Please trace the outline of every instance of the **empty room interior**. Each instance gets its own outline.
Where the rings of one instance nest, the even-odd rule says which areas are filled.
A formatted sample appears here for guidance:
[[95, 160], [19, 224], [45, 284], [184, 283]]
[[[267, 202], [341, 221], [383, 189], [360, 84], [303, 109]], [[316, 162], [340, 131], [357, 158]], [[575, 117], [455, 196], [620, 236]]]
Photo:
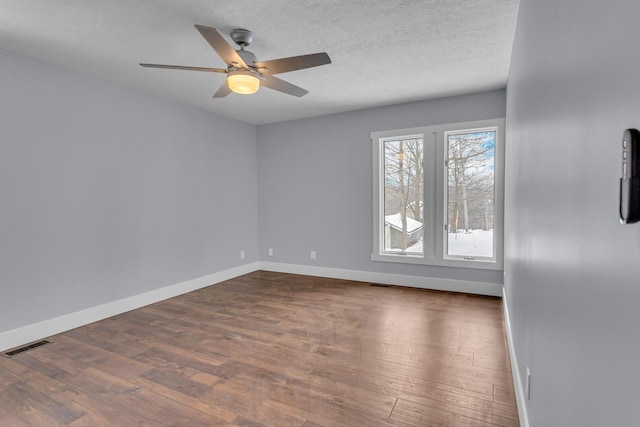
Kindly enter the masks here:
[[87, 1], [0, 0], [0, 426], [435, 426], [640, 426], [640, 333], [640, 108], [640, 2], [625, 0], [334, 1]]

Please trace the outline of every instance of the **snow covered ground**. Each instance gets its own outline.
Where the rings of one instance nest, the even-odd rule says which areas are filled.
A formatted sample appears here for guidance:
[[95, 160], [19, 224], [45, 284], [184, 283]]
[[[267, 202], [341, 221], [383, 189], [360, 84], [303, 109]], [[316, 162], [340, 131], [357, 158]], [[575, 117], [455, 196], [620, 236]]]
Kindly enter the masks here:
[[[455, 256], [493, 257], [493, 230], [473, 230], [467, 233], [463, 232], [457, 233], [448, 233], [448, 254]], [[423, 241], [421, 240], [406, 250], [407, 253], [423, 253]]]
[[489, 257], [493, 257], [493, 230], [473, 230], [469, 232], [448, 233], [448, 254], [451, 255], [466, 256]]

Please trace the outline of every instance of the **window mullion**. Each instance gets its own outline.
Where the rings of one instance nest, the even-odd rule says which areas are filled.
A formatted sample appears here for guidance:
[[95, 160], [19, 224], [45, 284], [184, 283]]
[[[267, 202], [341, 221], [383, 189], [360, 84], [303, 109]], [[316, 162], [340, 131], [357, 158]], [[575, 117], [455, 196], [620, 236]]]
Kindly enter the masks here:
[[434, 133], [434, 147], [435, 145], [434, 156], [435, 161], [434, 170], [434, 175], [436, 192], [435, 195], [437, 202], [435, 206], [435, 228], [436, 230], [434, 242], [434, 257], [440, 259], [444, 256], [444, 239], [445, 233], [443, 230], [446, 223], [446, 193], [444, 190], [446, 183], [445, 175], [447, 171], [445, 167], [445, 162], [446, 158], [444, 146], [443, 132], [439, 129]]

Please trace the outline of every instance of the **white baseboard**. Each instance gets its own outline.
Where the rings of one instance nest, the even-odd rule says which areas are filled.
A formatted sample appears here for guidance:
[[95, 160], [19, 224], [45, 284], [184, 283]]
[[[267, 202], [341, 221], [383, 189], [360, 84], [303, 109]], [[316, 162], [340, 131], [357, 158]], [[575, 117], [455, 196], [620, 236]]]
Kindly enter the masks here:
[[196, 290], [258, 270], [259, 262], [255, 262], [183, 282], [126, 298], [65, 315], [12, 330], [0, 333], [0, 352], [19, 346], [91, 323], [132, 310]]
[[427, 277], [372, 272], [301, 265], [267, 262], [260, 262], [260, 270], [315, 276], [348, 280], [394, 285], [427, 289], [450, 291], [502, 297], [502, 285], [498, 284]]
[[518, 367], [514, 345], [509, 312], [507, 305], [506, 291], [503, 287], [502, 301], [503, 305], [504, 317], [511, 365], [517, 404], [519, 415], [520, 427], [529, 427], [528, 415], [527, 412], [525, 391]]

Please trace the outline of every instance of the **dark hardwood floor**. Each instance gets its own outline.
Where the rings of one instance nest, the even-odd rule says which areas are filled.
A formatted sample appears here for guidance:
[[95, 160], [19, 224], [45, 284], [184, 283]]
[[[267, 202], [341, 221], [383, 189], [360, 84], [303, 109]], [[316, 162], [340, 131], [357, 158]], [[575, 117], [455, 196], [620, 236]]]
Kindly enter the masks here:
[[397, 287], [379, 287], [364, 283], [267, 272], [257, 272], [47, 338], [51, 343], [14, 356], [0, 358], [0, 426], [303, 426], [518, 426], [518, 419], [499, 298]]

